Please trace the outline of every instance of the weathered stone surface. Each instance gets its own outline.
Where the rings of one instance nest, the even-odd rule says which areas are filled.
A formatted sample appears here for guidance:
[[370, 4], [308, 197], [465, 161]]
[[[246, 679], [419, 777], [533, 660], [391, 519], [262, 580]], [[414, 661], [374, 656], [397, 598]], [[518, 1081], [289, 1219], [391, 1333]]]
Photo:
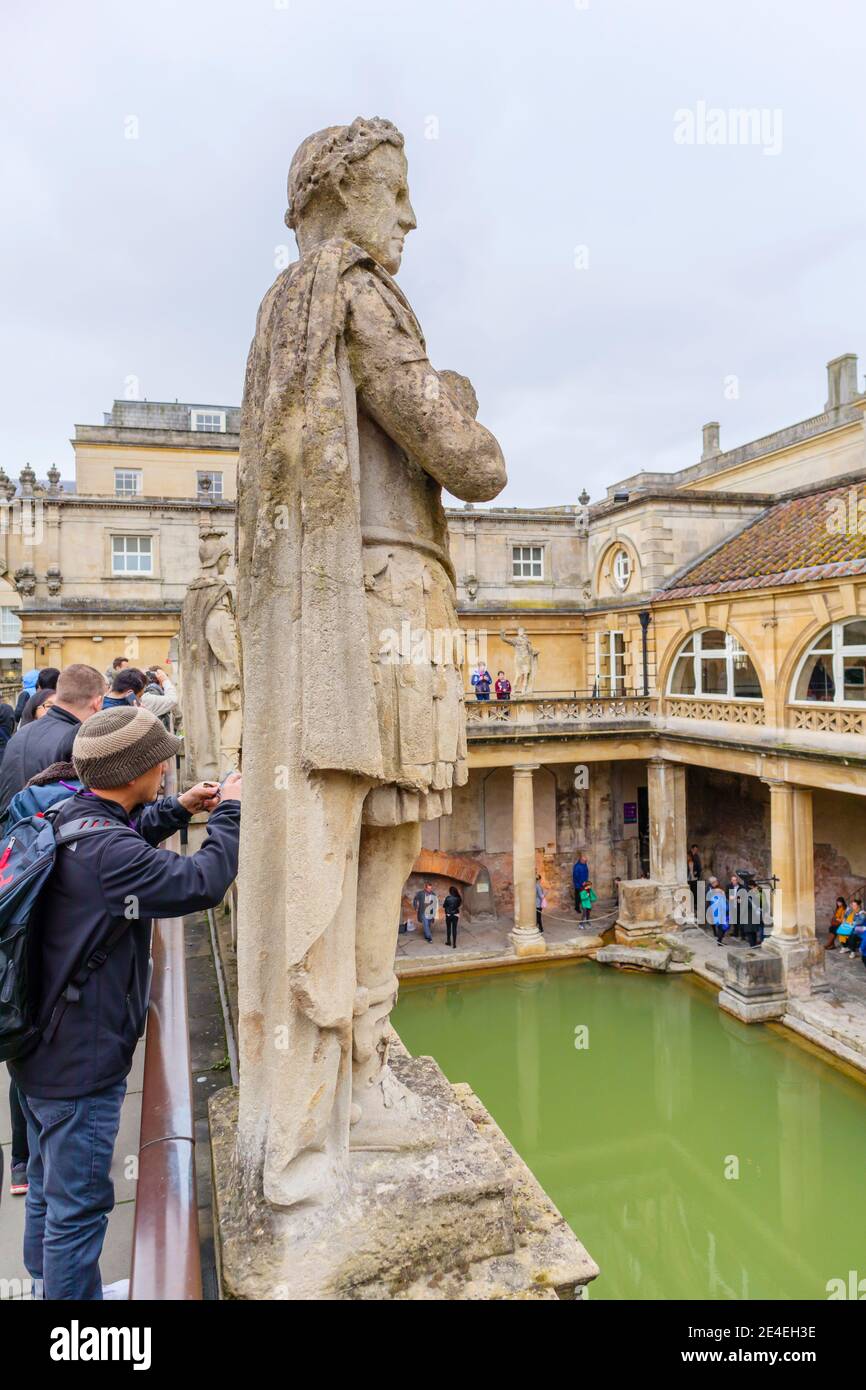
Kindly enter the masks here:
[[693, 924], [694, 920], [693, 900], [687, 884], [667, 884], [645, 879], [623, 880], [619, 883], [619, 908], [615, 928], [616, 941], [622, 944], [649, 936], [654, 936]]
[[667, 972], [672, 958], [671, 949], [660, 950], [647, 947], [611, 945], [603, 947], [596, 952], [595, 959], [602, 964], [633, 967], [650, 971]]
[[769, 997], [784, 991], [784, 981], [782, 963], [779, 957], [763, 948], [729, 951], [725, 958], [725, 985], [739, 994], [749, 998]]
[[671, 961], [680, 964], [689, 962], [693, 954], [689, 947], [687, 942], [680, 933], [674, 932], [660, 934], [659, 941], [671, 950]]
[[763, 948], [730, 951], [725, 958], [724, 987], [718, 998], [719, 1006], [745, 1022], [754, 1023], [782, 1017], [786, 1010], [786, 994], [784, 986], [782, 963], [778, 955], [768, 952]]
[[426, 1117], [438, 1126], [438, 1143], [432, 1150], [353, 1154], [345, 1189], [331, 1208], [309, 1207], [280, 1210], [244, 1190], [236, 1159], [237, 1092], [229, 1087], [212, 1098], [210, 1108], [218, 1253], [224, 1297], [247, 1299], [531, 1299], [575, 1296], [575, 1289], [597, 1276], [597, 1267], [468, 1086], [451, 1087], [431, 1058], [409, 1058], [398, 1044], [392, 1062], [395, 1072], [423, 1101]]
[[786, 993], [792, 998], [806, 998], [828, 992], [828, 987], [825, 970], [825, 955], [823, 944], [813, 936], [801, 936], [791, 940], [773, 935], [765, 941], [762, 950], [777, 955], [781, 962]]
[[338, 1226], [357, 1168], [354, 1153], [404, 1145], [413, 1155], [423, 1136], [423, 1106], [388, 1067], [388, 1020], [396, 993], [394, 962], [402, 888], [420, 851], [420, 823], [450, 812], [452, 787], [467, 781], [465, 722], [454, 582], [441, 489], [467, 501], [491, 500], [506, 483], [505, 465], [497, 441], [476, 419], [477, 399], [467, 378], [432, 367], [419, 323], [396, 281], [405, 237], [415, 226], [402, 135], [388, 120], [361, 119], [315, 133], [300, 145], [289, 168], [287, 224], [296, 231], [300, 259], [279, 276], [262, 303], [247, 365], [239, 457], [239, 619], [243, 652], [245, 812], [241, 828], [238, 939], [241, 1087], [238, 1138], [245, 1176], [277, 1207], [323, 1203]]
[[746, 1023], [760, 1023], [782, 1018], [786, 1010], [786, 1003], [784, 995], [769, 997], [749, 998], [725, 987], [718, 996], [719, 1007]]

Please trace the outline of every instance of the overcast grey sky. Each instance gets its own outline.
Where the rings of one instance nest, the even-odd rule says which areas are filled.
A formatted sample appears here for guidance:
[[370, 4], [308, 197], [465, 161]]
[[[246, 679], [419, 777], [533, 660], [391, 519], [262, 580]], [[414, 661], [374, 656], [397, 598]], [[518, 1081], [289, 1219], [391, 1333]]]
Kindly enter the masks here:
[[[147, 398], [237, 405], [257, 304], [275, 275], [275, 248], [293, 242], [283, 223], [286, 171], [295, 146], [308, 132], [364, 114], [388, 116], [404, 130], [418, 230], [408, 238], [400, 280], [425, 329], [432, 362], [470, 375], [480, 396], [480, 417], [502, 441], [511, 474], [505, 504], [573, 503], [584, 484], [596, 499], [608, 483], [639, 469], [680, 467], [698, 459], [701, 423], [719, 418], [725, 448], [822, 410], [825, 361], [845, 351], [866, 351], [863, 196], [863, 75], [866, 11], [853, 0], [616, 0], [309, 0], [74, 0], [6, 0], [3, 7], [2, 158], [2, 465], [14, 476], [28, 459], [42, 476], [52, 460], [71, 476], [73, 424], [99, 422], [132, 377]], [[707, 112], [762, 108], [766, 126], [755, 144], [717, 143], [732, 129]]]

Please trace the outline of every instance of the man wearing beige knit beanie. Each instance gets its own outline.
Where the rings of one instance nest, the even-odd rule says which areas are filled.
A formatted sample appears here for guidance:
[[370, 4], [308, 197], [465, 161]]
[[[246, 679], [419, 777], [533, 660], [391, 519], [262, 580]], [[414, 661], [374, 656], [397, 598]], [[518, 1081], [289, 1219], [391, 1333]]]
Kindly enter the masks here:
[[[73, 745], [72, 758], [83, 788], [60, 805], [55, 825], [91, 817], [95, 832], [58, 848], [56, 865], [37, 905], [38, 999], [35, 1021], [41, 1036], [32, 1051], [8, 1064], [20, 1091], [30, 1141], [24, 1248], [24, 1260], [31, 1277], [42, 1279], [46, 1299], [99, 1300], [102, 1296], [99, 1259], [114, 1194], [109, 1172], [128, 1075], [146, 1016], [151, 920], [179, 916], [218, 905], [236, 876], [240, 822], [241, 776], [233, 773], [222, 786], [203, 782], [180, 796], [157, 799], [164, 767], [181, 744], [148, 709], [133, 706], [102, 711], [81, 725]], [[210, 811], [205, 843], [188, 858], [155, 847], [199, 811]]]

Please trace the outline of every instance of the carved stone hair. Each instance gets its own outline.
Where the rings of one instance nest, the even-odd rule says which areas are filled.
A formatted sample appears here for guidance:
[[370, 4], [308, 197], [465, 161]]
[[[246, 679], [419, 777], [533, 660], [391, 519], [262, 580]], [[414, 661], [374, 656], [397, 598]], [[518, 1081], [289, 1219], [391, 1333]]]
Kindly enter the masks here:
[[368, 118], [358, 117], [348, 126], [329, 127], [306, 138], [295, 153], [290, 166], [287, 185], [288, 207], [285, 217], [286, 225], [293, 230], [297, 228], [298, 220], [307, 202], [321, 186], [339, 181], [349, 164], [365, 157], [381, 144], [388, 143], [402, 150], [405, 138], [391, 122], [379, 117]]

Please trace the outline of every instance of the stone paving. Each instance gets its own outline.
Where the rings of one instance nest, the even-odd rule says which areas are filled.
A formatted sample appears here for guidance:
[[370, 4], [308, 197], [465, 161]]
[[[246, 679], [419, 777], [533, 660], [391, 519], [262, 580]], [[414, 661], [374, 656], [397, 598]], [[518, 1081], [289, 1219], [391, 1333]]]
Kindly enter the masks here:
[[[849, 957], [835, 950], [825, 952], [827, 991], [807, 999], [788, 999], [788, 1011], [781, 1020], [784, 1025], [862, 1071], [866, 1071], [866, 971], [859, 956]], [[740, 939], [728, 937], [720, 948], [711, 933], [697, 927], [680, 933], [692, 954], [691, 968], [712, 984], [721, 986], [726, 954], [748, 948]]]
[[[446, 946], [444, 920], [434, 924], [432, 944], [425, 941], [420, 924], [409, 922], [416, 928], [398, 936], [396, 973], [401, 978], [467, 969], [488, 968], [495, 965], [515, 963], [517, 959], [509, 935], [513, 927], [512, 918], [498, 917], [459, 926], [457, 949]], [[555, 959], [589, 954], [601, 945], [601, 934], [612, 926], [616, 913], [613, 902], [601, 902], [596, 905], [590, 924], [585, 927], [576, 914], [560, 909], [545, 911], [543, 916], [546, 956], [539, 959]]]

